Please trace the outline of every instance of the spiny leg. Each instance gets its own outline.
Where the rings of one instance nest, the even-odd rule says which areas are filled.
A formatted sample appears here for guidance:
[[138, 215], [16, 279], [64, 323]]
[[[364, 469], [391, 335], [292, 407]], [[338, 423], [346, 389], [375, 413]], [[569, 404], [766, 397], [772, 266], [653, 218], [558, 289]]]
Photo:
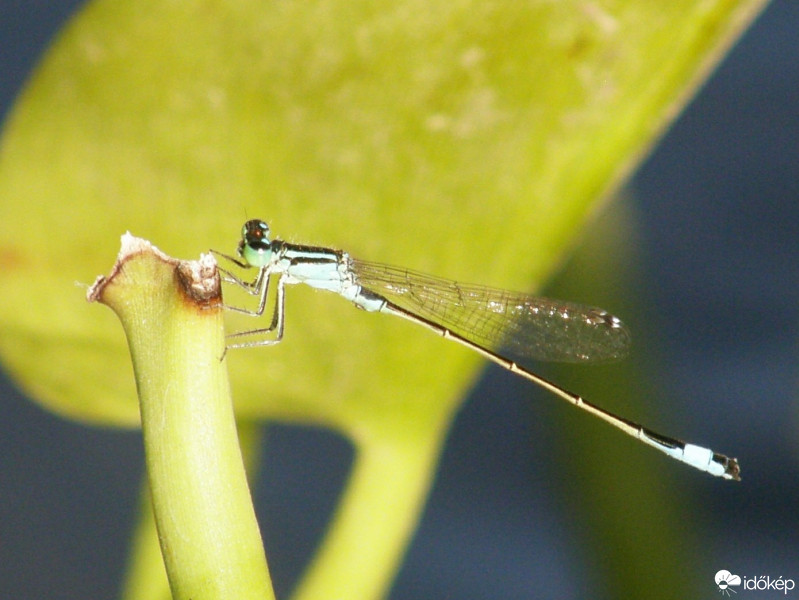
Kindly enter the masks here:
[[212, 249], [208, 250], [213, 254], [217, 256], [225, 259], [237, 265], [242, 268], [250, 268], [253, 266], [232, 256]]
[[[229, 334], [227, 338], [237, 338], [246, 336], [263, 335], [270, 333], [277, 328], [277, 334], [275, 338], [271, 339], [263, 339], [250, 342], [245, 342], [233, 344], [229, 344], [226, 348], [241, 348], [263, 346], [277, 344], [282, 340], [284, 332], [284, 309], [285, 287], [284, 276], [278, 278], [276, 298], [273, 313], [272, 321], [269, 327]], [[249, 314], [263, 314], [266, 300], [266, 291], [268, 288], [268, 278], [267, 278], [260, 304], [259, 311], [255, 313], [248, 311], [240, 310]]]
[[[254, 311], [246, 308], [229, 305], [225, 305], [225, 309], [251, 316], [262, 316], [264, 312], [269, 290], [270, 278], [265, 266], [259, 270], [258, 276], [254, 282], [250, 283], [236, 279], [231, 282], [237, 284], [250, 294], [260, 296], [258, 307]], [[278, 289], [283, 285], [279, 283]], [[282, 275], [280, 280], [282, 283]]]
[[[224, 275], [226, 281], [237, 285], [249, 294], [259, 296], [259, 304], [256, 310], [228, 305], [224, 305], [225, 309], [251, 316], [263, 316], [268, 296], [270, 281], [269, 269], [265, 267], [259, 268], [257, 277], [251, 282], [245, 281], [226, 269], [217, 267]], [[229, 348], [250, 347], [276, 344], [283, 338], [284, 286], [283, 276], [281, 275], [278, 281], [278, 286], [272, 320], [268, 327], [228, 334], [227, 338], [236, 337], [268, 334], [278, 328], [278, 333], [275, 339], [241, 343], [227, 346], [225, 352]], [[215, 254], [243, 268], [250, 268], [253, 266], [228, 255], [217, 251], [210, 250]]]
[[[258, 269], [258, 274], [254, 281], [246, 281], [240, 278], [232, 272], [218, 265], [217, 268], [223, 275], [223, 280], [237, 285], [251, 295], [258, 295], [262, 293], [261, 285], [264, 285], [264, 279], [268, 277], [267, 267], [262, 267]], [[254, 266], [239, 260], [234, 257], [214, 250], [209, 250], [214, 254], [244, 269], [249, 269]]]

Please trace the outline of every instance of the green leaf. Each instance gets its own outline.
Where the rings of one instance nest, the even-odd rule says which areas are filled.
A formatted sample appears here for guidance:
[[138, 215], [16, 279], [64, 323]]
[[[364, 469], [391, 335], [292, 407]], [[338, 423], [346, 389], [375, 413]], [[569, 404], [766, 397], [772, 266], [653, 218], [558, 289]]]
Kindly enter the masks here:
[[[127, 351], [113, 317], [85, 304], [79, 286], [105, 270], [125, 229], [159, 243], [172, 255], [193, 256], [209, 247], [232, 251], [245, 216], [269, 219], [276, 233], [292, 240], [343, 247], [360, 257], [405, 265], [448, 277], [519, 288], [535, 286], [554, 268], [601, 196], [627, 172], [719, 55], [764, 2], [718, 2], [618, 3], [610, 10], [585, 2], [530, 3], [402, 2], [380, 7], [368, 2], [275, 4], [249, 1], [219, 3], [93, 2], [71, 23], [46, 57], [5, 127], [0, 164], [2, 294], [0, 309], [0, 355], [20, 385], [51, 409], [87, 421], [133, 425], [139, 420]], [[239, 413], [259, 417], [311, 418], [352, 431], [364, 420], [396, 420], [397, 407], [407, 415], [459, 398], [478, 359], [405, 325], [355, 311], [337, 299], [293, 288], [289, 293], [287, 340], [278, 348], [240, 352], [230, 357]]]

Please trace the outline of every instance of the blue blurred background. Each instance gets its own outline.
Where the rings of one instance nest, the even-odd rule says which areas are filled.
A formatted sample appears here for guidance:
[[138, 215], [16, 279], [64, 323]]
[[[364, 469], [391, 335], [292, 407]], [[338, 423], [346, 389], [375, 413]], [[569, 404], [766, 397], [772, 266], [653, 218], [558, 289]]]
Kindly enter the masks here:
[[[741, 458], [743, 483], [721, 482], [666, 459], [540, 394], [497, 368], [487, 368], [454, 425], [427, 509], [391, 596], [393, 600], [429, 599], [616, 598], [606, 572], [603, 504], [581, 495], [586, 474], [579, 466], [581, 455], [611, 448], [606, 468], [629, 486], [607, 493], [626, 494], [637, 486], [626, 466], [640, 460], [658, 472], [658, 490], [685, 530], [674, 533], [687, 547], [670, 542], [662, 576], [633, 592], [636, 597], [673, 597], [681, 577], [697, 578], [705, 598], [718, 597], [713, 575], [722, 567], [743, 576], [799, 579], [799, 412], [796, 404], [799, 292], [799, 2], [775, 0], [736, 47], [632, 180], [623, 199], [601, 216], [574, 257], [546, 293], [608, 306], [621, 315], [636, 335], [631, 363], [641, 398], [628, 408], [616, 403], [608, 384], [628, 372], [544, 367], [544, 372], [598, 403], [663, 431]], [[1, 380], [0, 404], [0, 598], [112, 598], [117, 595], [137, 506], [143, 459], [139, 434], [94, 429], [58, 419], [27, 400], [6, 380]], [[318, 540], [351, 461], [349, 445], [328, 432], [289, 427], [268, 428], [268, 458], [255, 493], [269, 555], [278, 596], [285, 599]], [[0, 115], [3, 119], [50, 39], [81, 2], [5, 1], [0, 2]], [[658, 507], [639, 507], [628, 516], [631, 528], [645, 528], [658, 522]], [[622, 221], [630, 224], [628, 239], [602, 239]], [[657, 527], [637, 538], [658, 547]], [[597, 264], [597, 257], [607, 246], [614, 262]]]

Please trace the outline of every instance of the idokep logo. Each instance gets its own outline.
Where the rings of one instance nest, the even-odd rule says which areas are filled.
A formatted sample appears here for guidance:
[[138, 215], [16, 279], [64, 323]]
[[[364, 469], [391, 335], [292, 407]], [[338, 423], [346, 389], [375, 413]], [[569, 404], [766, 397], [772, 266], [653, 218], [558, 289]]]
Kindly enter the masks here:
[[714, 579], [719, 589], [719, 592], [725, 595], [729, 596], [733, 593], [737, 593], [736, 589], [732, 589], [732, 586], [739, 586], [741, 583], [741, 577], [733, 574], [726, 570], [719, 570], [715, 575]]
[[772, 578], [766, 575], [751, 577], [735, 575], [727, 570], [719, 570], [715, 575], [714, 579], [719, 591], [722, 595], [731, 596], [731, 594], [737, 594], [739, 590], [733, 589], [739, 586], [744, 590], [749, 591], [773, 591], [780, 592], [786, 595], [795, 588], [795, 581], [792, 579], [787, 579], [781, 576], [777, 578]]

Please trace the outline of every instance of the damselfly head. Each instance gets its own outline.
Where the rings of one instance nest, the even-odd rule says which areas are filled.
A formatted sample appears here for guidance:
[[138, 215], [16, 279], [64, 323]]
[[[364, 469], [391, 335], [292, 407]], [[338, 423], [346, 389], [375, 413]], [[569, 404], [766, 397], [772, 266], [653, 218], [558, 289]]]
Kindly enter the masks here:
[[270, 230], [268, 224], [261, 220], [247, 220], [242, 229], [242, 238], [239, 243], [238, 248], [238, 254], [249, 264], [256, 267], [260, 267], [265, 265], [269, 262], [272, 252], [272, 247], [270, 237]]

